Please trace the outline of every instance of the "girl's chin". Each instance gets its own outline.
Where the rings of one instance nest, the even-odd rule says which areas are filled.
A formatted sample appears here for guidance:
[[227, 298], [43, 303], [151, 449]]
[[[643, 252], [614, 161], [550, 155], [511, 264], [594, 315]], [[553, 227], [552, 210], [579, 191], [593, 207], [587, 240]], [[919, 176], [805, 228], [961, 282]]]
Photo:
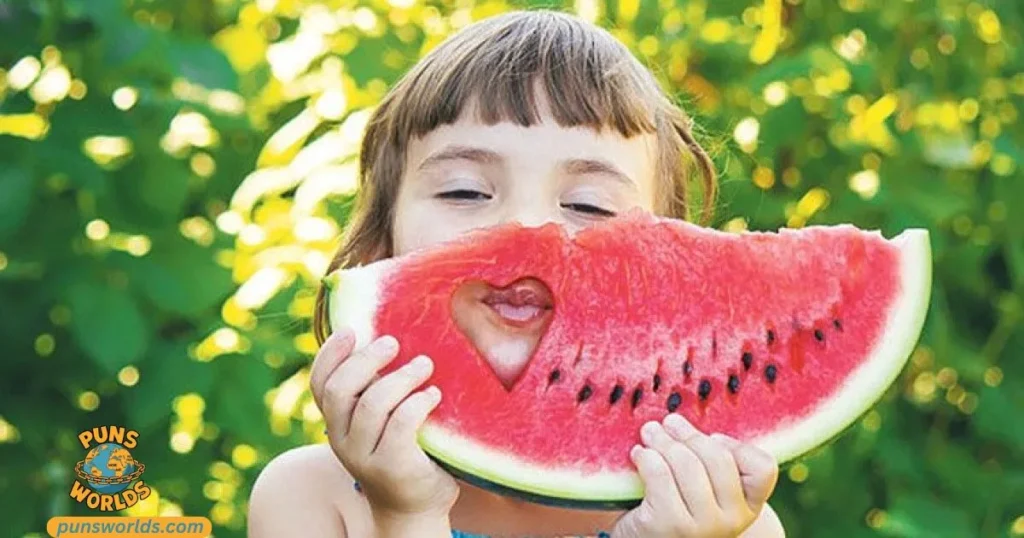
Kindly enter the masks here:
[[509, 390], [522, 373], [533, 354], [550, 321], [551, 311], [546, 309], [542, 315], [532, 317], [527, 320], [518, 319], [510, 320], [500, 315], [492, 306], [477, 302], [475, 304], [457, 305], [455, 312], [456, 322], [460, 329], [490, 366], [496, 376], [506, 388]]

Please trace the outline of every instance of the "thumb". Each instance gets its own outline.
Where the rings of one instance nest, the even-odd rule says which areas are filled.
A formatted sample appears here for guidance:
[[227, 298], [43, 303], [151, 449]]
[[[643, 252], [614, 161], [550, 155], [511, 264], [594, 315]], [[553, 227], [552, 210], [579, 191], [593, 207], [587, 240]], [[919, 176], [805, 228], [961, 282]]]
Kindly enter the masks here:
[[745, 443], [721, 434], [712, 434], [712, 438], [721, 443], [730, 450], [736, 462], [747, 503], [753, 509], [760, 510], [761, 506], [769, 499], [777, 482], [779, 469], [776, 459], [769, 453], [753, 445]]

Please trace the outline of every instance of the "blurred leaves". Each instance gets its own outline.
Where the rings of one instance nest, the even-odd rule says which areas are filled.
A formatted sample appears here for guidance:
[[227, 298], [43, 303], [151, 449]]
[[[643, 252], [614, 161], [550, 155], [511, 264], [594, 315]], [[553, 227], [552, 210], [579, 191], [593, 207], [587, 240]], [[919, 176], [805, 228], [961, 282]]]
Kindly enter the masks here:
[[219, 304], [220, 300], [231, 291], [232, 283], [229, 271], [215, 264], [206, 249], [179, 239], [175, 239], [164, 244], [158, 242], [152, 255], [136, 261], [129, 267], [147, 297], [156, 306], [169, 313], [191, 316], [200, 316]]
[[71, 330], [84, 353], [110, 374], [114, 374], [121, 368], [142, 358], [148, 344], [149, 333], [140, 310], [131, 295], [123, 291], [89, 283], [82, 283], [71, 288], [67, 297], [71, 318]]
[[905, 538], [960, 538], [974, 535], [975, 530], [971, 525], [969, 516], [959, 508], [938, 503], [930, 498], [909, 494], [898, 498], [889, 511], [882, 529], [883, 535]]
[[34, 201], [34, 176], [19, 168], [0, 169], [0, 240], [6, 239], [22, 226]]
[[48, 516], [67, 510], [68, 471], [81, 456], [73, 435], [94, 424], [121, 423], [143, 431], [139, 449], [162, 501], [156, 512], [208, 515], [220, 536], [244, 536], [244, 501], [259, 468], [278, 452], [322, 438], [320, 419], [306, 388], [309, 362], [317, 347], [309, 330], [315, 287], [335, 249], [355, 191], [357, 146], [369, 113], [401, 74], [444, 37], [475, 20], [519, 6], [567, 7], [607, 27], [645, 59], [695, 118], [724, 178], [716, 225], [733, 231], [848, 222], [894, 235], [909, 227], [928, 227], [936, 259], [933, 301], [922, 343], [889, 396], [836, 443], [785, 471], [773, 501], [791, 536], [1003, 537], [1024, 535], [1024, 353], [1024, 175], [1024, 132], [1017, 126], [1024, 101], [1024, 4], [1015, 0], [749, 0], [513, 2], [266, 0], [79, 0], [0, 2], [0, 291], [0, 495], [5, 526], [15, 536], [41, 530]]

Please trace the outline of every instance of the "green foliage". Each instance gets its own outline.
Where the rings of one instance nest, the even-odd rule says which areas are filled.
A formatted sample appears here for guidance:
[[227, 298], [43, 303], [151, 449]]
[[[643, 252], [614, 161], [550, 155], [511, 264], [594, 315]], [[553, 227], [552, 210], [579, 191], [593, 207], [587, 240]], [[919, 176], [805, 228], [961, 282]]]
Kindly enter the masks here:
[[[75, 434], [94, 425], [123, 424], [142, 434], [133, 455], [148, 465], [144, 479], [160, 493], [137, 513], [173, 510], [212, 518], [218, 536], [243, 536], [245, 501], [260, 466], [287, 448], [320, 439], [318, 419], [306, 390], [308, 363], [316, 347], [309, 330], [313, 293], [348, 213], [355, 171], [353, 161], [367, 110], [419, 55], [468, 21], [511, 8], [503, 3], [429, 2], [359, 3], [336, 0], [37, 0], [0, 2], [0, 347], [0, 518], [12, 537], [41, 531], [51, 515], [88, 512], [68, 499], [73, 466], [84, 455]], [[832, 446], [785, 470], [773, 502], [791, 536], [990, 537], [1024, 535], [1024, 304], [1024, 216], [1015, 210], [1024, 200], [1024, 132], [1016, 126], [1024, 95], [1024, 4], [1014, 0], [836, 0], [639, 2], [566, 2], [591, 14], [646, 59], [699, 122], [724, 176], [715, 225], [734, 230], [849, 222], [892, 235], [907, 227], [926, 227], [932, 233], [936, 276], [925, 335], [907, 370], [881, 404]]]

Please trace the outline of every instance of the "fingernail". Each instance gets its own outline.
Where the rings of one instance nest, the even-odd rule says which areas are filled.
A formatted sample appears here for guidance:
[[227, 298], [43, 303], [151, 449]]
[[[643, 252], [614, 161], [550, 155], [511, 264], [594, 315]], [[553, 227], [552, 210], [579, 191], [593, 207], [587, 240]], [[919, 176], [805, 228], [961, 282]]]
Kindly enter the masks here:
[[644, 424], [641, 429], [641, 437], [644, 442], [648, 444], [652, 441], [657, 432], [661, 427], [659, 423], [651, 421]]
[[431, 365], [431, 361], [427, 356], [419, 355], [409, 363], [409, 367], [413, 369], [416, 372], [425, 372], [430, 369]]
[[347, 327], [343, 327], [336, 331], [331, 333], [328, 337], [328, 341], [335, 341], [339, 343], [347, 341], [354, 338], [354, 332]]
[[664, 420], [664, 425], [675, 428], [685, 428], [687, 424], [685, 419], [679, 415], [674, 413], [668, 415]]
[[692, 424], [683, 417], [676, 414], [670, 414], [664, 421], [665, 426], [676, 436], [682, 436], [687, 438], [693, 435], [700, 434], [702, 433]]
[[631, 449], [629, 454], [630, 454], [631, 459], [635, 461], [640, 455], [642, 452], [643, 448], [639, 445], [634, 445]]
[[428, 387], [425, 391], [432, 399], [440, 399], [441, 395], [441, 391], [438, 387], [432, 385], [432, 386]]
[[380, 354], [388, 354], [394, 352], [397, 348], [398, 344], [396, 339], [389, 335], [385, 335], [374, 341], [371, 345], [371, 351]]

